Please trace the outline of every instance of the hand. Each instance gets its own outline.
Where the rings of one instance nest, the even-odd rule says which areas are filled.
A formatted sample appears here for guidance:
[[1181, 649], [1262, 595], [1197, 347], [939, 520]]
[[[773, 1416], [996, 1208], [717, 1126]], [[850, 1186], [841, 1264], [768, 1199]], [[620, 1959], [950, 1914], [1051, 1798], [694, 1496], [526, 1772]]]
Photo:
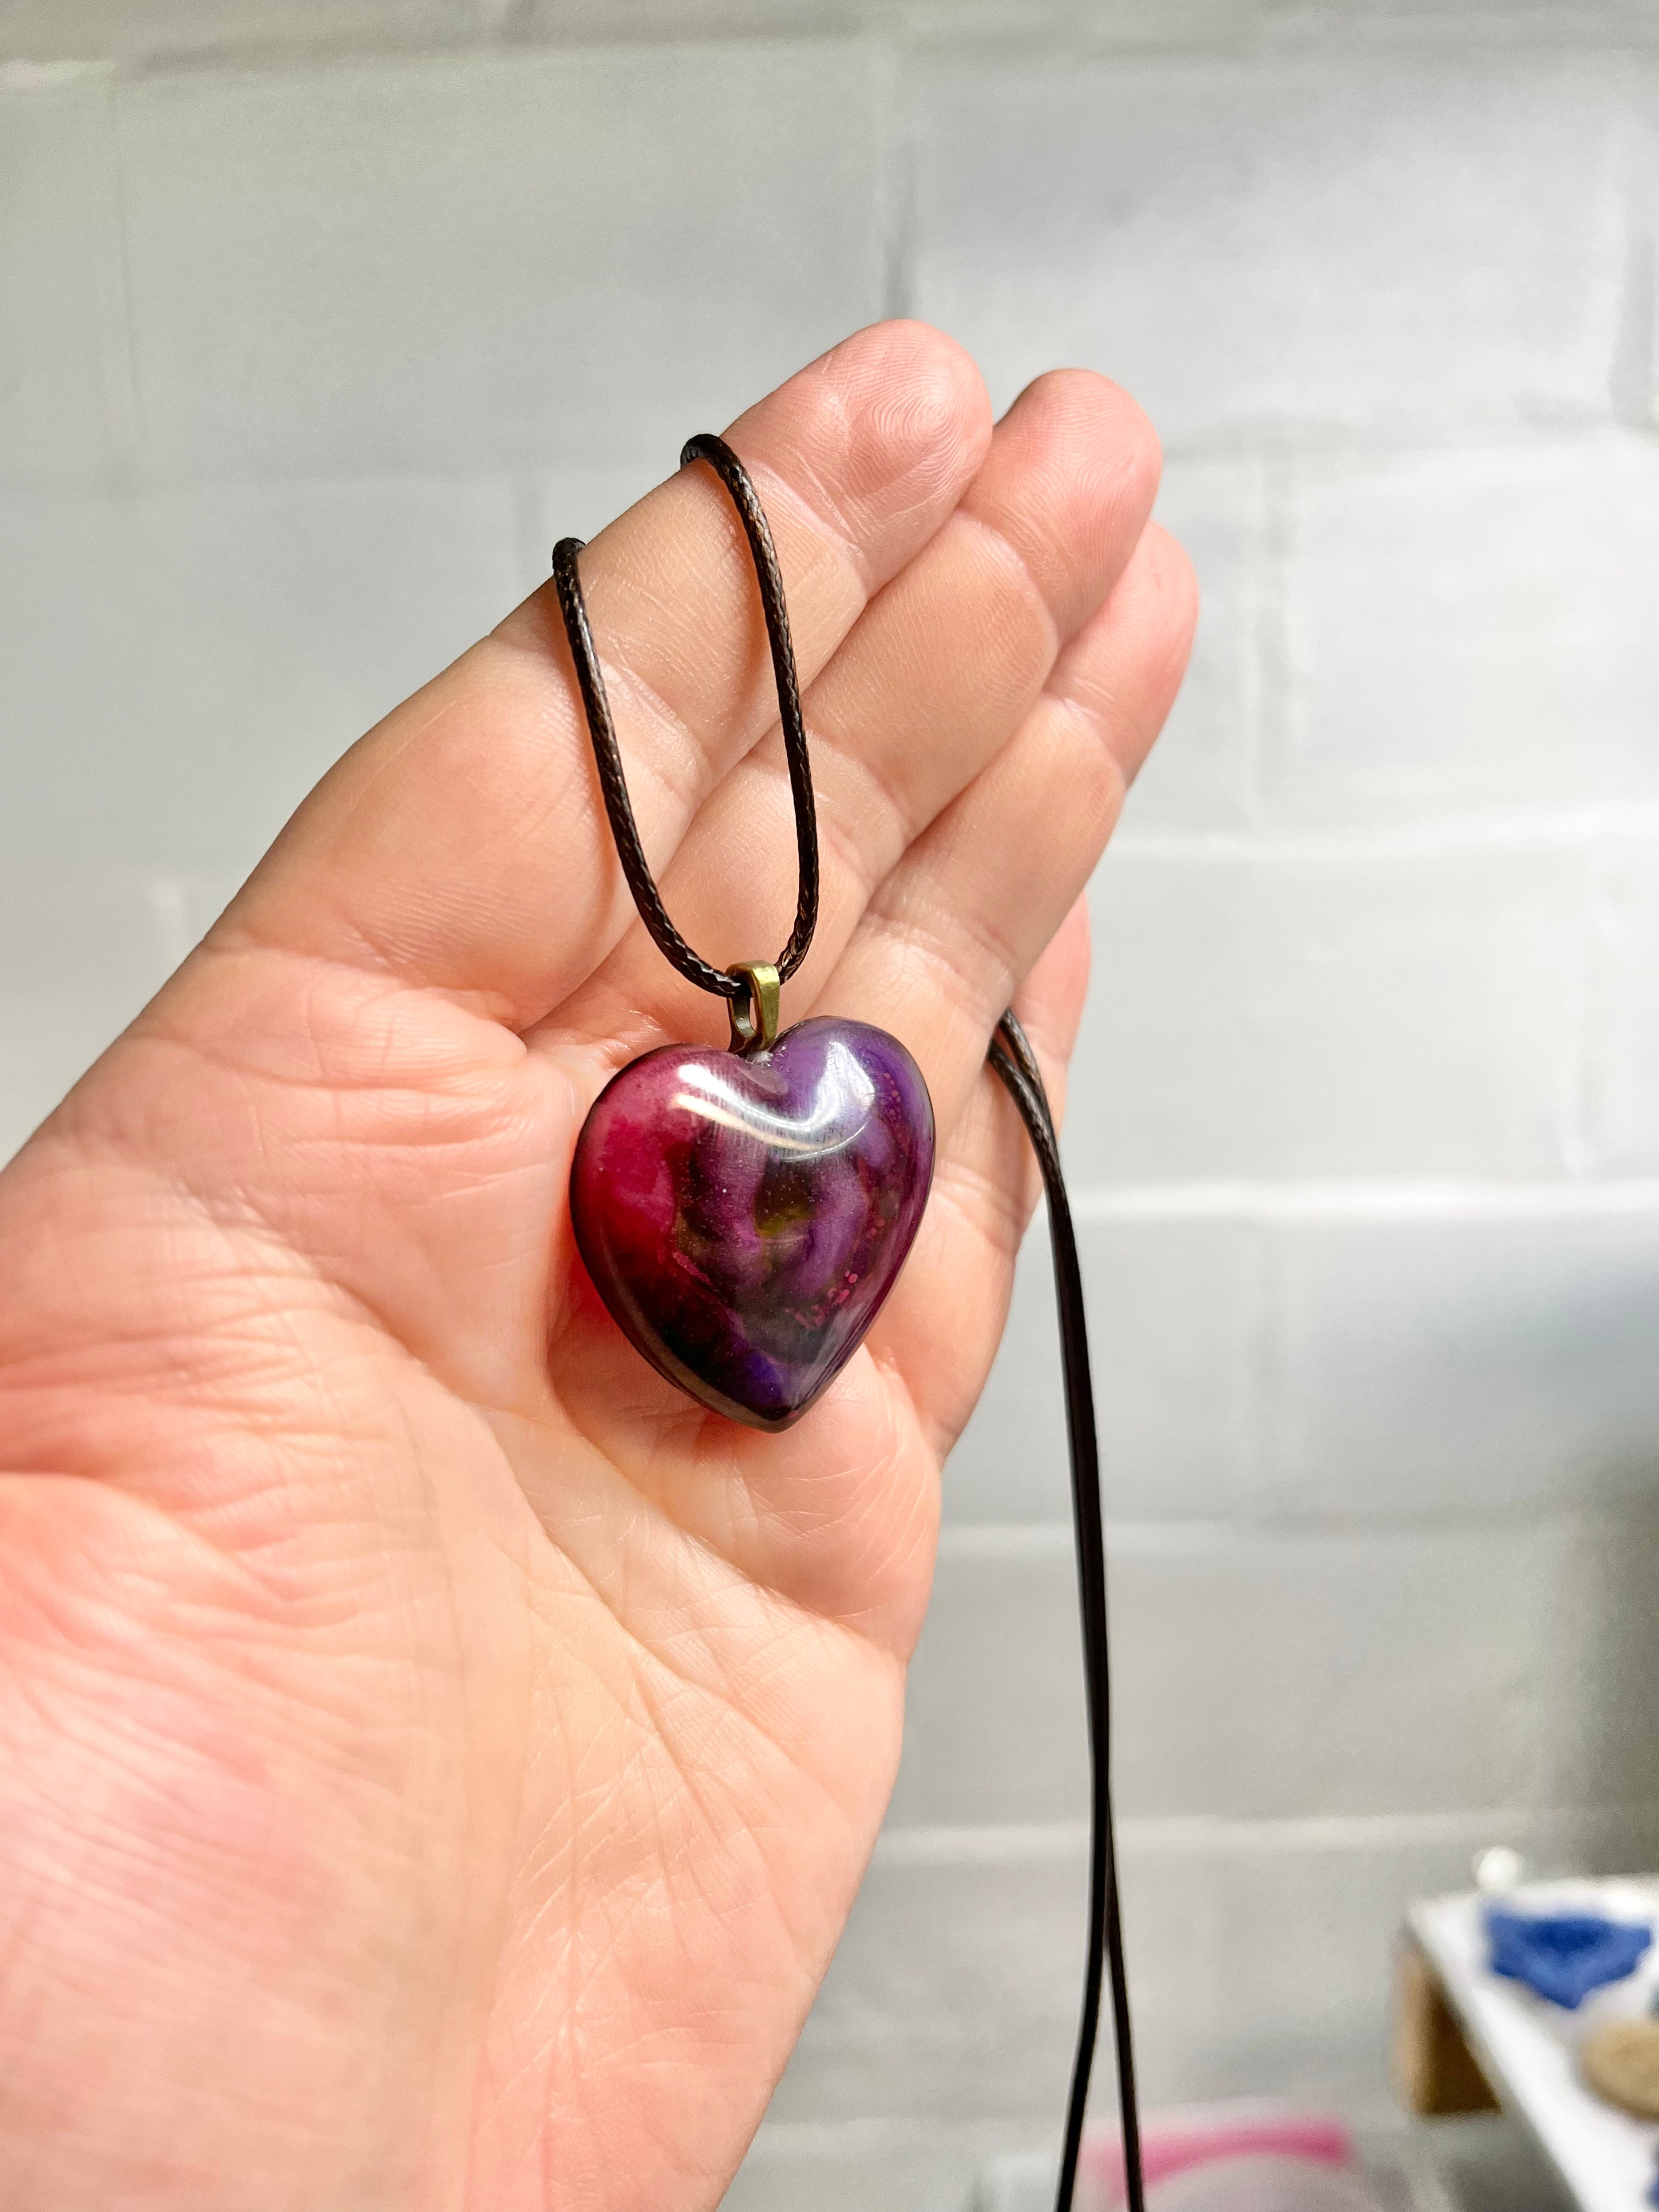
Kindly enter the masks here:
[[[813, 747], [825, 869], [821, 925], [784, 1013], [847, 1012], [895, 1030], [919, 1059], [936, 1104], [941, 1152], [928, 1213], [902, 1281], [861, 1352], [799, 1427], [769, 1437], [700, 1412], [641, 1361], [599, 1307], [572, 1249], [566, 1181], [585, 1112], [617, 1066], [665, 1040], [723, 1041], [725, 1009], [673, 974], [635, 921], [604, 818], [556, 606], [545, 589], [362, 741], [313, 793], [206, 941], [0, 1179], [0, 2206], [73, 2212], [692, 2212], [715, 2205], [763, 2111], [842, 1928], [876, 1833], [898, 1757], [903, 1674], [927, 1596], [944, 1457], [984, 1382], [1036, 1188], [1021, 1127], [982, 1060], [998, 1011], [1016, 999], [1057, 1097], [1086, 978], [1083, 888], [1182, 672], [1195, 603], [1182, 556], [1148, 519], [1158, 459], [1145, 419], [1115, 386], [1083, 372], [1042, 379], [994, 428], [973, 366], [937, 332], [893, 324], [856, 335], [743, 416], [729, 434], [757, 477], [787, 579]], [[646, 845], [678, 926], [717, 962], [765, 956], [788, 932], [796, 863], [769, 665], [748, 555], [724, 489], [702, 466], [678, 474], [593, 542], [582, 570]]]

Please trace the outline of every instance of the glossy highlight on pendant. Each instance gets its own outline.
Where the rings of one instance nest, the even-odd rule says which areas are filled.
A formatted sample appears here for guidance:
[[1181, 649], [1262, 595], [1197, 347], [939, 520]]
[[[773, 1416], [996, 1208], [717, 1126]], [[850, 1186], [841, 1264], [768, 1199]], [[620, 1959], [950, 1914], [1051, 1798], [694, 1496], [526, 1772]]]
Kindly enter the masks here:
[[788, 1030], [769, 1049], [744, 1054], [689, 1046], [667, 1046], [623, 1068], [596, 1102], [579, 1139], [570, 1185], [575, 1238], [594, 1286], [633, 1344], [669, 1379], [721, 1414], [765, 1430], [783, 1430], [804, 1413], [852, 1356], [893, 1286], [922, 1218], [933, 1168], [933, 1115], [925, 1083], [909, 1052], [888, 1032], [854, 1021], [813, 1018]]

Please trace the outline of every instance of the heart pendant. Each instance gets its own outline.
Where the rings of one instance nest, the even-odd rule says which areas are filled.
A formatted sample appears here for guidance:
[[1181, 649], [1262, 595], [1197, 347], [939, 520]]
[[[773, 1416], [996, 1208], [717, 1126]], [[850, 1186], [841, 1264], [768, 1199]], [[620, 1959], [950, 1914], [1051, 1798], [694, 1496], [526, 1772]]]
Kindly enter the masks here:
[[742, 1053], [682, 1045], [659, 1048], [624, 1066], [599, 1097], [583, 1126], [572, 1167], [571, 1199], [575, 1239], [592, 1282], [623, 1331], [661, 1373], [717, 1413], [764, 1430], [783, 1430], [802, 1414], [854, 1353], [893, 1285], [917, 1231], [931, 1183], [934, 1137], [932, 1104], [921, 1073], [907, 1049], [886, 1031], [854, 1021], [819, 1018], [801, 1022], [765, 1050]]

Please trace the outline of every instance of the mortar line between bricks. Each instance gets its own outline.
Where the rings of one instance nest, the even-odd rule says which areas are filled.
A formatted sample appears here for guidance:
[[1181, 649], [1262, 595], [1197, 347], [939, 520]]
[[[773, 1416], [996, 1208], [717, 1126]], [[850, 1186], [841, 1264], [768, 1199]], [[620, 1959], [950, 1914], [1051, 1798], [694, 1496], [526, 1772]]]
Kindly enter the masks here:
[[1614, 1028], [1606, 995], [1611, 980], [1619, 973], [1625, 950], [1622, 941], [1620, 903], [1611, 851], [1604, 844], [1592, 854], [1589, 874], [1587, 919], [1575, 1037], [1577, 1054], [1571, 1103], [1575, 1117], [1570, 1127], [1579, 1148], [1579, 1158], [1587, 1172], [1593, 1173], [1609, 1152], [1609, 1051]]
[[[1498, 1838], [1524, 1844], [1565, 1827], [1586, 1834], [1601, 1828], [1659, 1826], [1659, 1805], [1635, 1803], [1586, 1807], [1474, 1808], [1448, 1812], [1290, 1816], [1247, 1819], [1224, 1815], [1132, 1815], [1117, 1821], [1118, 1841], [1126, 1856], [1273, 1856], [1288, 1851], [1343, 1853], [1480, 1844]], [[886, 1829], [878, 1839], [872, 1866], [901, 1868], [1061, 1863], [1081, 1856], [1087, 1849], [1087, 1824], [1080, 1821], [997, 1826], [921, 1826]]]
[[478, 15], [459, 21], [449, 33], [426, 27], [413, 34], [352, 38], [318, 31], [284, 40], [281, 35], [205, 40], [198, 45], [139, 46], [91, 56], [0, 51], [0, 94], [33, 94], [97, 74], [122, 85], [376, 70], [393, 64], [451, 66], [472, 61], [507, 64], [538, 60], [653, 57], [668, 63], [691, 51], [720, 54], [735, 48], [786, 56], [869, 47], [870, 27], [860, 21], [830, 28], [820, 24], [799, 29], [763, 24], [686, 33], [671, 27], [571, 35], [517, 27], [517, 8], [509, 5], [498, 26], [487, 26]]
[[924, 2114], [899, 2116], [857, 2116], [816, 2119], [765, 2119], [756, 2138], [763, 2141], [765, 2148], [774, 2152], [830, 2152], [853, 2143], [877, 2150], [890, 2143], [902, 2148], [918, 2142], [959, 2143], [965, 2130], [989, 2130], [993, 2135], [1006, 2134], [1011, 2126], [1021, 2124], [992, 2115], [979, 2122], [932, 2118]]
[[1243, 706], [1245, 738], [1243, 798], [1245, 817], [1261, 836], [1275, 784], [1282, 784], [1291, 749], [1297, 703], [1291, 652], [1291, 591], [1295, 506], [1294, 459], [1284, 453], [1269, 451], [1258, 456], [1255, 508], [1250, 527], [1248, 554], [1249, 653]]
[[[1497, 52], [1547, 63], [1573, 58], [1594, 64], [1653, 53], [1659, 33], [1634, 13], [1565, 18], [1562, 29], [1479, 17], [1449, 34], [1431, 20], [1400, 15], [1372, 26], [1350, 22], [1333, 10], [1296, 26], [1259, 16], [1236, 28], [1208, 27], [1196, 34], [1116, 33], [1084, 4], [1039, 23], [939, 21], [939, 10], [881, 9], [872, 3], [826, 9], [799, 27], [775, 21], [763, 5], [688, 31], [667, 18], [604, 33], [538, 18], [528, 0], [458, 0], [449, 21], [404, 29], [389, 7], [374, 21], [331, 30], [226, 32], [190, 43], [135, 40], [87, 65], [112, 64], [126, 71], [326, 64], [349, 57], [374, 61], [428, 52], [441, 56], [501, 49], [562, 52], [599, 46], [617, 48], [755, 44], [798, 45], [860, 36], [878, 25], [902, 52], [925, 63], [955, 63], [966, 69], [1004, 68], [1012, 62], [1103, 68], [1221, 63], [1265, 70], [1297, 61], [1334, 64], [1398, 61], [1478, 66]], [[0, 69], [82, 65], [82, 54], [52, 51], [50, 38], [25, 42], [14, 32], [0, 52]]]
[[1237, 863], [1350, 865], [1357, 861], [1462, 857], [1486, 854], [1573, 854], [1604, 841], [1638, 842], [1659, 838], [1659, 801], [1620, 802], [1547, 813], [1443, 817], [1426, 822], [1364, 826], [1310, 826], [1290, 830], [1139, 831], [1127, 828], [1115, 837], [1109, 860]]
[[[1650, 1486], [1638, 1486], [1621, 1494], [1595, 1498], [1579, 1497], [1527, 1498], [1510, 1504], [1464, 1501], [1449, 1505], [1300, 1511], [1245, 1505], [1231, 1516], [1160, 1520], [1118, 1515], [1107, 1496], [1108, 1565], [1223, 1562], [1245, 1553], [1273, 1553], [1294, 1547], [1362, 1544], [1373, 1553], [1380, 1547], [1544, 1532], [1565, 1527], [1582, 1532], [1637, 1517], [1650, 1521], [1659, 1509], [1659, 1498]], [[941, 1567], [974, 1562], [1005, 1567], [1033, 1561], [1070, 1562], [1072, 1539], [1069, 1522], [946, 1523], [939, 1539], [938, 1559]]]
[[1260, 1223], [1400, 1223], [1603, 1219], [1659, 1215], [1659, 1178], [1526, 1183], [1378, 1177], [1273, 1182], [1223, 1180], [1099, 1186], [1073, 1193], [1073, 1209], [1080, 1223], [1212, 1221]]
[[1558, 1089], [1562, 1166], [1575, 1179], [1593, 1177], [1598, 1164], [1598, 1149], [1594, 1139], [1593, 1093], [1595, 1074], [1597, 975], [1601, 950], [1598, 927], [1607, 858], [1606, 845], [1599, 843], [1589, 853], [1578, 925], [1577, 954], [1571, 969], [1565, 1009], [1565, 1031]]
[[1076, 0], [1073, 5], [1036, 26], [1000, 18], [939, 27], [939, 7], [907, 11], [902, 34], [910, 50], [927, 58], [958, 59], [970, 68], [1029, 57], [1039, 65], [1061, 61], [1081, 65], [1219, 62], [1264, 67], [1297, 62], [1419, 59], [1475, 67], [1498, 52], [1544, 60], [1571, 56], [1594, 61], [1648, 54], [1656, 44], [1655, 27], [1627, 9], [1602, 13], [1563, 9], [1553, 18], [1516, 20], [1498, 8], [1479, 9], [1448, 24], [1437, 15], [1397, 9], [1358, 21], [1338, 7], [1324, 6], [1284, 16], [1261, 9], [1224, 27], [1212, 19], [1197, 33], [1114, 30], [1100, 8]]

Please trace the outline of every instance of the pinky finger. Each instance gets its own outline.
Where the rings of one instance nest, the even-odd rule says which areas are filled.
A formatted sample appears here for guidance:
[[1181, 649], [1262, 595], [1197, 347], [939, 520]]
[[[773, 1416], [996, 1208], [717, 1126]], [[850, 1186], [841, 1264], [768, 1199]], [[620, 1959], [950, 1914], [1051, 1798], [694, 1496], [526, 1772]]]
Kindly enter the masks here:
[[[927, 1213], [912, 1254], [869, 1341], [878, 1361], [898, 1372], [933, 1445], [942, 1454], [953, 1444], [984, 1385], [1006, 1322], [1016, 1257], [1042, 1191], [1041, 1179], [1020, 1115], [988, 1063], [939, 1158]], [[1056, 1121], [1063, 1116], [1066, 1068], [1082, 1013], [1089, 969], [1089, 921], [1086, 898], [1079, 897], [1016, 996], [1016, 1010], [1037, 1055]]]

